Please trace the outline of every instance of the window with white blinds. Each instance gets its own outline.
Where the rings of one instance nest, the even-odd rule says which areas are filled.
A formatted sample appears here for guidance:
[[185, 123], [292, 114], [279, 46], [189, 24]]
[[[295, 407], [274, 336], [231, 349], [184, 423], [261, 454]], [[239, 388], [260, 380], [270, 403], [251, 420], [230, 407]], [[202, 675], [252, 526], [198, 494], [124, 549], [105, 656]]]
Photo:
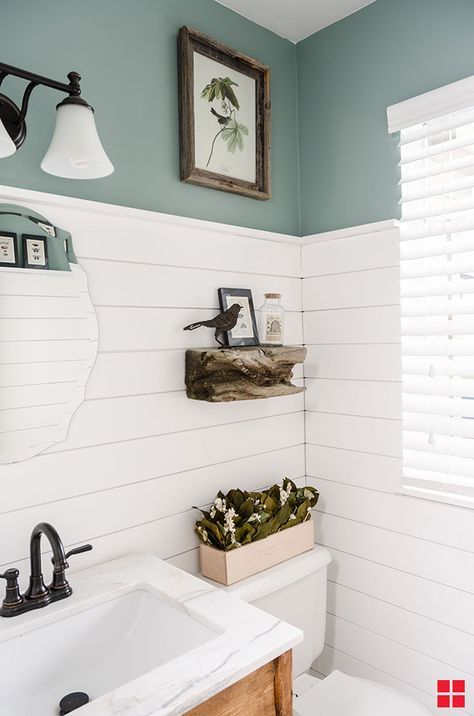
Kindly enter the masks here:
[[474, 108], [460, 111], [401, 130], [401, 182], [402, 198], [401, 245], [402, 382], [403, 388], [403, 484], [408, 487], [474, 500]]

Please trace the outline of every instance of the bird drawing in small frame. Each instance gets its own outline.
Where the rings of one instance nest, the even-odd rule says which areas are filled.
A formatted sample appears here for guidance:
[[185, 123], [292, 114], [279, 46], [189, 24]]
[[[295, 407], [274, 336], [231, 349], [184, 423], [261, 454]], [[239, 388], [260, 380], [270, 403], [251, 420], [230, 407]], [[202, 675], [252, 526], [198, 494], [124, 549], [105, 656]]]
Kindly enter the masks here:
[[226, 347], [224, 342], [219, 339], [221, 335], [231, 330], [236, 326], [242, 306], [237, 303], [231, 305], [228, 309], [220, 313], [213, 318], [208, 320], [192, 323], [183, 328], [183, 330], [194, 330], [200, 327], [215, 328], [214, 336], [219, 346], [223, 348]]

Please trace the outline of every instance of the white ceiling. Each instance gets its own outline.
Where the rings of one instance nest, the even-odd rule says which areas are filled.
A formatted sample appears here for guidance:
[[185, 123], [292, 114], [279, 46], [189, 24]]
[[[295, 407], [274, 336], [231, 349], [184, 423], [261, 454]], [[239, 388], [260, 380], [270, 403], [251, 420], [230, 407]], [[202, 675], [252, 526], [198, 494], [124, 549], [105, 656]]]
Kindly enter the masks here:
[[376, 0], [215, 0], [258, 24], [295, 43], [371, 3]]

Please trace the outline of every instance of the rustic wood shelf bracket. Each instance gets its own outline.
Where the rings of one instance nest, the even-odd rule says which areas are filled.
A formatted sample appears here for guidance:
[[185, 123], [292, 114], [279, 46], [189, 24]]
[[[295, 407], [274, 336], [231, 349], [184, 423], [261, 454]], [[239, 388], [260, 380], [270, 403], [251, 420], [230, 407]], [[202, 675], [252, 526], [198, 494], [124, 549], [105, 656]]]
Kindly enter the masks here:
[[261, 346], [217, 349], [187, 349], [186, 354], [186, 373], [185, 378], [187, 398], [212, 402], [224, 402], [257, 399], [296, 394], [304, 391], [304, 387], [295, 386], [291, 381], [295, 364], [304, 362], [306, 355], [306, 348], [301, 346], [284, 346], [278, 347]]

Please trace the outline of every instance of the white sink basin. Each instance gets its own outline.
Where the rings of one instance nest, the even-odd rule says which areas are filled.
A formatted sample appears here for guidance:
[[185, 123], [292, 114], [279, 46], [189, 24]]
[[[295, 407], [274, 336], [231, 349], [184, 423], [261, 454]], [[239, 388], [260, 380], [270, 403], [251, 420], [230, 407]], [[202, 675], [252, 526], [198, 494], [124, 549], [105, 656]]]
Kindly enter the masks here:
[[0, 643], [0, 670], [2, 674], [2, 683], [0, 703], [0, 716], [57, 716], [59, 700], [68, 693], [79, 691], [86, 692], [92, 700], [138, 677], [216, 637], [216, 633], [150, 592], [140, 589], [121, 596], [29, 632], [22, 637]]
[[74, 592], [72, 596], [42, 609], [11, 618], [0, 618], [0, 716], [58, 716], [60, 699], [71, 692], [86, 692], [92, 700], [76, 712], [82, 716], [179, 716], [283, 653], [301, 641], [302, 635], [299, 630], [150, 555], [133, 555], [70, 575]]

